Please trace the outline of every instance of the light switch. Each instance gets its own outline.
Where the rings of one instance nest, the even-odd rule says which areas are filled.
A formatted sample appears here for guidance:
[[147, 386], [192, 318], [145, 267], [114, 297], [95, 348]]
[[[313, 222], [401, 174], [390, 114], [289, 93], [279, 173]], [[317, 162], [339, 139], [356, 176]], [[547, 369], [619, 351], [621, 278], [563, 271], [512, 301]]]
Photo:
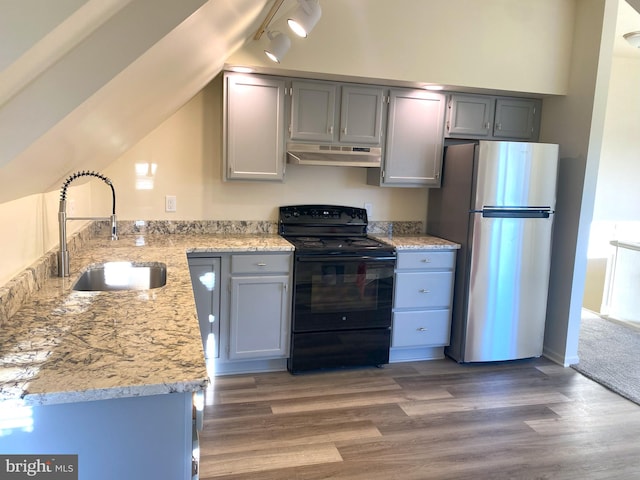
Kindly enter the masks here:
[[177, 201], [176, 196], [172, 195], [166, 195], [165, 198], [165, 211], [168, 212], [176, 212], [177, 208]]

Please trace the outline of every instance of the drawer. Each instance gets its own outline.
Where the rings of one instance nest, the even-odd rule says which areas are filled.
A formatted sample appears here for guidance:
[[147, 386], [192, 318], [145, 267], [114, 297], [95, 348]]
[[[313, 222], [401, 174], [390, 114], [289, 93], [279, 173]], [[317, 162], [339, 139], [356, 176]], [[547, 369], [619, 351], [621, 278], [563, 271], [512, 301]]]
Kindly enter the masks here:
[[418, 269], [422, 270], [429, 269], [453, 269], [455, 265], [456, 251], [440, 251], [430, 250], [432, 251], [408, 252], [397, 252], [397, 269]]
[[231, 270], [232, 274], [276, 273], [289, 273], [291, 261], [291, 254], [249, 254], [245, 255], [231, 255]]
[[450, 307], [452, 294], [453, 280], [454, 276], [453, 272], [445, 271], [441, 272], [404, 272], [396, 273], [394, 291], [394, 308]]
[[449, 309], [438, 310], [405, 312], [395, 312], [394, 315], [392, 337], [392, 347], [425, 346], [445, 346], [449, 344], [450, 332], [450, 322], [451, 314]]

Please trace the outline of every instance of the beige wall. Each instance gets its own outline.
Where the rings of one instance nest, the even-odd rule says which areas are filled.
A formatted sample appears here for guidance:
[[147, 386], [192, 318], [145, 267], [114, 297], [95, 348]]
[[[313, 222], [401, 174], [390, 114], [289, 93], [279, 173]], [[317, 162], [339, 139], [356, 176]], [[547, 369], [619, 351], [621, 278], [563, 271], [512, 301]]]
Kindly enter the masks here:
[[[32, 195], [9, 202], [0, 204], [0, 222], [3, 226], [0, 236], [0, 287], [14, 276], [58, 244], [58, 231], [57, 214], [59, 206], [59, 192], [56, 190], [48, 193]], [[73, 204], [76, 215], [91, 215], [91, 183], [70, 188], [68, 192], [68, 200]], [[68, 229], [69, 236], [87, 222], [69, 222]]]
[[[547, 94], [563, 94], [567, 92], [575, 10], [575, 0], [458, 0], [436, 1], [414, 0], [328, 0], [321, 2], [323, 15], [310, 36], [305, 39], [291, 37], [292, 47], [277, 68], [263, 53], [269, 39], [265, 35], [258, 41], [251, 41], [228, 59], [226, 63], [250, 65], [298, 71], [407, 81], [440, 83], [448, 85]], [[288, 31], [285, 21], [287, 8], [283, 7], [270, 26], [271, 30]]]
[[601, 150], [616, 23], [618, 0], [582, 0], [577, 3], [574, 44], [579, 46], [572, 57], [570, 78], [567, 97], [549, 99], [544, 102], [540, 141], [560, 143], [560, 154], [556, 216], [554, 227], [552, 261], [544, 345], [544, 355], [565, 366], [578, 362], [578, 345], [582, 302], [585, 284], [589, 233], [592, 218], [598, 167]]

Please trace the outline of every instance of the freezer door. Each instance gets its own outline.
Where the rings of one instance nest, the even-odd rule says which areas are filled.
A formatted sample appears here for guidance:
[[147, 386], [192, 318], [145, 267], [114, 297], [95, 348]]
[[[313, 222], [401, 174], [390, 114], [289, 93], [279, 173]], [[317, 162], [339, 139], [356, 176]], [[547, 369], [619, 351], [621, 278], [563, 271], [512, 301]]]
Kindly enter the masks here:
[[547, 206], [554, 210], [555, 206], [558, 154], [558, 145], [554, 144], [529, 143], [521, 142], [497, 142], [481, 141], [478, 146], [477, 157], [477, 166], [476, 191], [473, 209], [479, 210], [486, 206]]
[[469, 291], [466, 313], [464, 352], [462, 362], [474, 362], [508, 360], [541, 356], [542, 351], [548, 290], [553, 214], [549, 218], [485, 217], [477, 213], [472, 215], [473, 228], [469, 269]]

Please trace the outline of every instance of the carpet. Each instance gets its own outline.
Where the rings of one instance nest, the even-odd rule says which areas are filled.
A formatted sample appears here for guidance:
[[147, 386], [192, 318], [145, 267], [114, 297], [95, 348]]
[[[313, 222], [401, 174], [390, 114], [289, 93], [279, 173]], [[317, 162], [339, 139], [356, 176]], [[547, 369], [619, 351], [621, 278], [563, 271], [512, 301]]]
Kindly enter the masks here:
[[571, 366], [575, 370], [624, 397], [640, 405], [640, 329], [630, 325], [602, 318], [590, 312], [585, 312], [582, 317], [578, 349], [579, 363]]

